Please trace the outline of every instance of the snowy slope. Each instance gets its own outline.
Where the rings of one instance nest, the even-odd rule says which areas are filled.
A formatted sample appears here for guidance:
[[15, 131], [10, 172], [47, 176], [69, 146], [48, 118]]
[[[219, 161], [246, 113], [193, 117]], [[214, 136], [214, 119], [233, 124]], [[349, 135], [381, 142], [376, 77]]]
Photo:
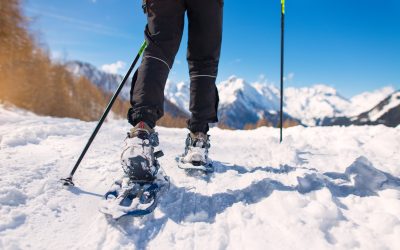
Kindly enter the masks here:
[[142, 219], [127, 219], [117, 223], [108, 221], [97, 210], [102, 200], [101, 196], [121, 173], [119, 157], [124, 136], [129, 127], [125, 121], [111, 121], [104, 126], [75, 176], [76, 187], [67, 190], [59, 187], [58, 178], [67, 176], [95, 124], [69, 119], [42, 117], [16, 110], [0, 108], [0, 249], [246, 249], [400, 249], [400, 154], [400, 127], [388, 128], [383, 126], [342, 128], [338, 127], [307, 128], [296, 127], [285, 130], [284, 144], [278, 144], [278, 129], [264, 128], [252, 131], [226, 131], [214, 128], [210, 131], [212, 142], [211, 157], [216, 160], [216, 172], [208, 179], [197, 179], [188, 177], [175, 166], [174, 157], [183, 151], [186, 130], [158, 128], [161, 145], [165, 155], [160, 162], [172, 181], [172, 186], [153, 215]]

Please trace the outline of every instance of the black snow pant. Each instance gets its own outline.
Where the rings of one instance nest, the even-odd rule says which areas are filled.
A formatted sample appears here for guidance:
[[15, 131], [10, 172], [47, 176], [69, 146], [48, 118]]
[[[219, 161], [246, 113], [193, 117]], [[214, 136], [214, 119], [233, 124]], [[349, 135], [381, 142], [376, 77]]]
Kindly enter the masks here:
[[180, 44], [184, 27], [185, 11], [188, 17], [188, 42], [187, 59], [189, 67], [190, 81], [190, 107], [191, 117], [187, 122], [190, 132], [207, 132], [209, 128], [208, 123], [218, 122], [217, 113], [219, 99], [217, 89], [215, 84], [218, 70], [218, 66], [221, 48], [222, 28], [223, 0], [146, 0], [147, 24], [145, 30], [145, 38], [148, 44], [144, 52], [142, 61], [132, 80], [131, 95], [131, 108], [128, 113], [128, 121], [135, 126], [139, 121], [144, 121], [151, 127], [156, 126], [156, 121], [164, 115], [164, 87]]

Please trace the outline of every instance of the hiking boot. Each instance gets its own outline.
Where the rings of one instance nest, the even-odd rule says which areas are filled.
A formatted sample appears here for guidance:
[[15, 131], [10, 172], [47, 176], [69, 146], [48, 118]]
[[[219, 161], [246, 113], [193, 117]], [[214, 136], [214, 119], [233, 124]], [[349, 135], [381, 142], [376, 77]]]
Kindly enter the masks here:
[[163, 155], [162, 151], [154, 152], [155, 147], [159, 146], [158, 134], [144, 122], [139, 122], [136, 126], [131, 129], [125, 141], [126, 145], [121, 155], [121, 163], [126, 176], [133, 182], [153, 182], [156, 176], [159, 166], [157, 159]]

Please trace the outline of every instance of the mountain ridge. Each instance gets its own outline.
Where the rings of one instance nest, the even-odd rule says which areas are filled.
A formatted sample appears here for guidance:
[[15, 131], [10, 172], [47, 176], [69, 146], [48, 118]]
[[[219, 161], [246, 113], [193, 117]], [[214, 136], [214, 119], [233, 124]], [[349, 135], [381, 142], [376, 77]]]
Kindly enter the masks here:
[[[370, 110], [396, 90], [392, 87], [388, 86], [372, 91], [361, 93], [350, 98], [345, 98], [333, 87], [323, 84], [316, 84], [308, 87], [285, 87], [284, 92], [284, 118], [299, 124], [307, 126], [345, 125], [354, 123], [350, 119]], [[225, 125], [232, 128], [242, 129], [248, 124], [255, 124], [263, 119], [267, 120], [270, 124], [275, 126], [279, 125], [280, 92], [278, 88], [272, 84], [265, 82], [257, 82], [249, 83], [242, 78], [233, 75], [226, 80], [217, 84], [220, 99], [219, 108], [220, 121]], [[177, 116], [186, 118], [190, 117], [189, 105], [190, 99], [190, 83], [185, 81], [175, 83], [168, 78], [165, 88], [165, 111]], [[122, 79], [122, 76], [107, 73], [90, 64], [77, 61], [73, 61], [66, 63], [71, 72], [78, 76], [85, 76], [99, 87], [108, 92], [113, 92]], [[120, 96], [125, 100], [129, 100], [130, 83], [125, 85]], [[350, 118], [345, 123], [343, 117]]]

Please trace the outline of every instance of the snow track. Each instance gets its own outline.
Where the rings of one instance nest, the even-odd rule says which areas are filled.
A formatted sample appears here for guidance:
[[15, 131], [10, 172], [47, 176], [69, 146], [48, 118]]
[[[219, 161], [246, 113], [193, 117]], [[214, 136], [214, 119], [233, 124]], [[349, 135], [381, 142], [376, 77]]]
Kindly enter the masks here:
[[211, 129], [211, 158], [216, 161], [216, 172], [207, 178], [188, 177], [176, 166], [175, 157], [183, 151], [186, 130], [159, 128], [161, 148], [166, 155], [159, 161], [171, 179], [171, 188], [153, 214], [141, 219], [125, 218], [118, 222], [109, 221], [98, 210], [102, 196], [120, 174], [119, 156], [125, 133], [129, 128], [125, 121], [111, 121], [105, 124], [75, 176], [76, 187], [64, 190], [57, 181], [68, 174], [95, 124], [69, 119], [42, 117], [16, 110], [0, 108], [0, 249], [226, 249], [400, 249], [400, 127], [388, 128], [383, 126], [342, 128], [338, 127], [308, 128], [297, 127], [285, 130], [284, 144], [278, 144], [278, 130], [264, 127], [254, 131], [231, 131]]

